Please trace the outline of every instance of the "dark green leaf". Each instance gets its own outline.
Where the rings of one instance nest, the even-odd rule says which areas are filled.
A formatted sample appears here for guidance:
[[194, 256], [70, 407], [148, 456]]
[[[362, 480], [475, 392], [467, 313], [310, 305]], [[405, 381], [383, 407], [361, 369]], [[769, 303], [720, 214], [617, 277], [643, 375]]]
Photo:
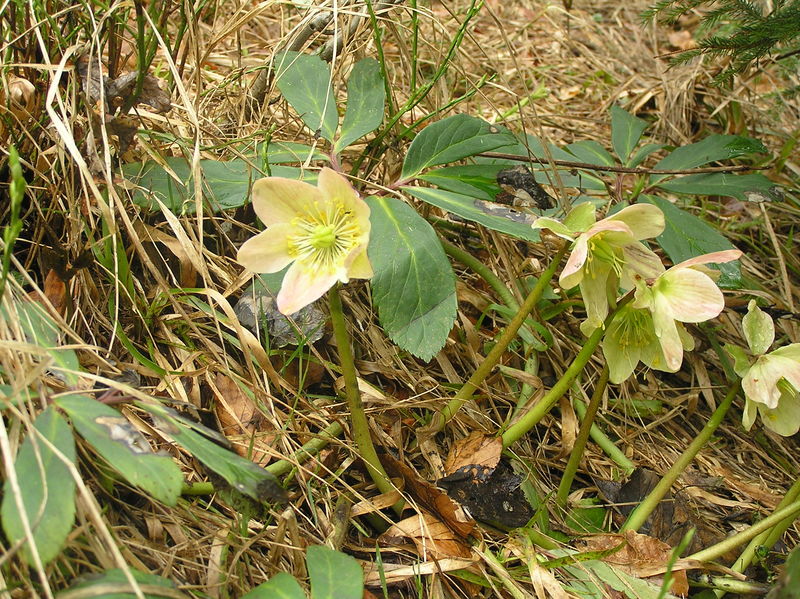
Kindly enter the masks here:
[[665, 147], [665, 144], [651, 143], [647, 143], [640, 147], [633, 155], [626, 165], [633, 168], [638, 166], [651, 154]]
[[[694, 168], [716, 161], [727, 160], [750, 153], [763, 153], [767, 151], [761, 142], [749, 138], [732, 135], [712, 135], [699, 142], [677, 148], [656, 164], [654, 168], [664, 170], [680, 170]], [[652, 182], [662, 179], [665, 175], [653, 176]]]
[[304, 144], [293, 142], [271, 140], [268, 142], [260, 142], [256, 144], [254, 149], [243, 154], [257, 156], [256, 165], [260, 162], [265, 162], [270, 165], [275, 165], [289, 163], [303, 163], [308, 160], [315, 161], [327, 161], [328, 157], [325, 153], [314, 147]]
[[[21, 445], [14, 463], [14, 471], [19, 490], [15, 491], [7, 475], [3, 488], [3, 498], [0, 513], [5, 533], [11, 543], [26, 539], [21, 552], [27, 564], [33, 564], [31, 545], [32, 541], [43, 563], [49, 562], [57, 556], [74, 524], [75, 512], [75, 491], [76, 485], [68, 466], [45, 442], [31, 431]], [[70, 427], [51, 404], [36, 418], [33, 427], [73, 464], [76, 457], [74, 441]], [[32, 539], [26, 536], [18, 500], [32, 532]]]
[[357, 561], [352, 557], [324, 546], [310, 546], [307, 550], [306, 558], [311, 588], [311, 599], [362, 599], [364, 586], [363, 581], [363, 571]]
[[408, 149], [400, 178], [404, 181], [412, 179], [429, 167], [452, 162], [506, 145], [515, 141], [508, 133], [502, 133], [499, 128], [477, 118], [464, 114], [458, 114], [429, 125], [418, 134]]
[[[656, 240], [675, 264], [696, 256], [712, 252], [735, 249], [729, 241], [715, 229], [692, 214], [679, 208], [668, 201], [655, 196], [642, 196], [641, 201], [653, 204], [662, 210], [665, 216], [666, 226], [664, 231]], [[739, 261], [735, 261], [711, 266], [719, 269], [722, 273], [718, 283], [720, 287], [727, 289], [737, 289], [743, 286], [741, 271]]]
[[371, 197], [366, 200], [371, 209], [371, 242], [367, 252], [375, 272], [371, 281], [373, 302], [377, 309], [381, 324], [389, 337], [401, 347], [424, 360], [431, 360], [444, 345], [455, 319], [457, 306], [455, 290], [455, 277], [450, 264], [432, 227], [409, 206], [399, 199]]
[[531, 228], [531, 223], [536, 219], [533, 215], [512, 209], [500, 204], [485, 201], [461, 194], [439, 189], [416, 187], [404, 187], [403, 190], [416, 198], [436, 206], [462, 218], [479, 223], [491, 229], [528, 241], [539, 241], [539, 231]]
[[[133, 202], [150, 211], [161, 211], [156, 197], [172, 212], [178, 214], [194, 210], [194, 183], [191, 166], [184, 157], [171, 157], [166, 159], [167, 166], [175, 174], [175, 178], [163, 167], [154, 161], [125, 164], [122, 169], [123, 175], [140, 188], [133, 193]], [[213, 212], [239, 207], [247, 203], [251, 182], [262, 175], [245, 160], [237, 159], [226, 162], [208, 159], [201, 160], [199, 164], [203, 177], [203, 186], [204, 198]], [[271, 169], [272, 175], [290, 178], [300, 178], [300, 168], [276, 166]]]
[[500, 193], [501, 189], [496, 180], [498, 172], [508, 167], [504, 164], [478, 164], [476, 165], [467, 165], [446, 167], [429, 171], [419, 176], [420, 179], [435, 185], [439, 188], [487, 201], [495, 201], [496, 196]]
[[383, 119], [385, 100], [385, 88], [379, 64], [374, 58], [364, 58], [355, 65], [348, 81], [348, 88], [347, 105], [342, 125], [341, 134], [334, 147], [334, 152], [338, 154], [342, 150], [364, 135], [376, 129]]
[[684, 176], [659, 183], [657, 187], [677, 193], [699, 195], [717, 195], [734, 197], [743, 201], [751, 201], [757, 197], [756, 201], [773, 200], [780, 200], [781, 196], [773, 182], [763, 175], [758, 173], [737, 175], [730, 173], [705, 173]]
[[615, 152], [623, 164], [627, 164], [629, 156], [640, 140], [644, 131], [648, 127], [648, 123], [638, 118], [616, 105], [611, 106], [611, 129], [612, 145]]
[[259, 585], [244, 595], [241, 599], [306, 599], [306, 596], [298, 582], [289, 573], [281, 572], [271, 578], [266, 582]]
[[236, 490], [260, 502], [271, 503], [286, 501], [286, 492], [280, 485], [275, 476], [256, 464], [220, 446], [191, 429], [206, 430], [202, 425], [194, 423], [190, 426], [173, 411], [163, 406], [136, 401], [137, 405], [157, 417], [160, 430], [172, 437], [176, 443], [188, 451], [207, 467], [221, 476]]
[[274, 62], [276, 72], [275, 83], [287, 101], [300, 116], [306, 126], [316, 135], [318, 134], [332, 142], [338, 126], [338, 116], [335, 99], [331, 83], [331, 73], [329, 65], [318, 56], [291, 51], [286, 51], [277, 55]]
[[614, 157], [602, 146], [598, 142], [591, 140], [584, 140], [567, 145], [565, 149], [578, 158], [579, 161], [591, 164], [606, 166], [611, 166], [615, 165]]
[[132, 484], [139, 487], [156, 499], [167, 505], [175, 505], [180, 494], [183, 477], [180, 469], [170, 456], [155, 454], [139, 431], [132, 426], [127, 419], [114, 409], [87, 396], [80, 395], [59, 398], [56, 402], [69, 416], [75, 429], [83, 436], [112, 467], [118, 471]]
[[[82, 589], [86, 591], [78, 596], [82, 597], [102, 597], [102, 599], [135, 599], [136, 595], [131, 587], [127, 577], [121, 569], [112, 569], [97, 575], [87, 575], [79, 582], [71, 587], [70, 591], [78, 591]], [[130, 569], [131, 574], [146, 598], [151, 599], [176, 596], [177, 587], [174, 582], [159, 576]], [[159, 587], [165, 590], [163, 592], [159, 591]]]

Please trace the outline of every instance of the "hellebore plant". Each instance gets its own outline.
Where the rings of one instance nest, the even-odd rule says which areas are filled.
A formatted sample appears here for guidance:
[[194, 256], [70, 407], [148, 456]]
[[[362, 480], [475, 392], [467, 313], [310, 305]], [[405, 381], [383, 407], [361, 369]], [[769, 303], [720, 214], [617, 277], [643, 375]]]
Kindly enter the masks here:
[[293, 314], [321, 297], [330, 290], [331, 319], [337, 344], [351, 417], [353, 438], [374, 482], [383, 493], [395, 489], [381, 465], [373, 446], [359, 390], [349, 336], [346, 329], [337, 283], [346, 283], [351, 278], [372, 278], [373, 272], [367, 253], [370, 230], [370, 208], [345, 178], [331, 169], [323, 168], [319, 174], [317, 187], [301, 181], [277, 177], [262, 178], [254, 183], [252, 201], [256, 213], [267, 229], [245, 242], [238, 251], [237, 260], [250, 271], [257, 273], [275, 273], [289, 265], [277, 297], [277, 305], [280, 312], [287, 315]]
[[544, 217], [535, 220], [532, 228], [547, 228], [557, 235], [575, 243], [559, 279], [562, 288], [569, 289], [578, 285], [585, 305], [587, 316], [580, 329], [588, 336], [595, 329], [601, 326], [620, 287], [626, 290], [633, 287], [632, 281], [637, 277], [647, 279], [655, 278], [665, 270], [657, 255], [640, 241], [657, 236], [665, 229], [664, 216], [660, 209], [650, 204], [638, 204], [627, 207], [597, 222], [593, 205], [584, 202], [572, 209], [562, 223], [553, 219]]
[[750, 430], [758, 412], [765, 427], [782, 436], [792, 436], [800, 430], [800, 343], [789, 344], [767, 353], [774, 340], [775, 332], [772, 318], [757, 307], [755, 300], [750, 300], [747, 313], [742, 319], [743, 331], [751, 353], [756, 358], [752, 361], [743, 348], [726, 344], [726, 349], [734, 360], [734, 370], [742, 379], [742, 387], [746, 397], [742, 423], [746, 430]]
[[238, 252], [237, 261], [251, 271], [257, 273], [275, 273], [290, 264], [277, 297], [277, 305], [280, 312], [287, 315], [293, 314], [319, 298], [337, 282], [347, 283], [350, 278], [371, 278], [373, 273], [366, 253], [370, 230], [370, 209], [345, 178], [329, 168], [323, 168], [319, 174], [317, 187], [301, 181], [277, 177], [262, 178], [254, 183], [252, 202], [256, 213], [267, 229], [244, 243]]
[[738, 259], [741, 255], [740, 250], [727, 250], [695, 257], [675, 265], [651, 281], [640, 278], [636, 280], [635, 299], [632, 304], [622, 307], [615, 315], [606, 333], [603, 343], [603, 351], [610, 368], [610, 380], [615, 383], [622, 382], [630, 376], [639, 361], [656, 370], [676, 372], [682, 364], [683, 351], [694, 349], [694, 340], [681, 323], [697, 323], [706, 321], [719, 315], [724, 307], [724, 297], [714, 281], [719, 273], [704, 266], [709, 263], [723, 263]]

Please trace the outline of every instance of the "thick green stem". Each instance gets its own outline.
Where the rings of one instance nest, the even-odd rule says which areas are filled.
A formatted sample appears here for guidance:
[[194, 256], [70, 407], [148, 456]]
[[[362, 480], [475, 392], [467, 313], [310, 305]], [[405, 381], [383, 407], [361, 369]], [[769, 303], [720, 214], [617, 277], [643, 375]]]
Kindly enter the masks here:
[[677, 479], [685, 470], [708, 441], [722, 422], [735, 397], [740, 389], [740, 384], [737, 380], [729, 389], [724, 400], [716, 409], [703, 429], [679, 458], [663, 476], [656, 486], [641, 503], [632, 512], [622, 527], [622, 531], [632, 530], [636, 531], [644, 524]]
[[443, 248], [446, 253], [454, 259], [468, 267], [486, 281], [492, 288], [504, 304], [513, 310], [519, 310], [519, 304], [511, 291], [494, 272], [483, 263], [468, 252], [444, 240], [440, 240]]
[[329, 292], [329, 299], [332, 325], [338, 349], [340, 366], [344, 377], [346, 398], [351, 417], [352, 436], [360, 456], [366, 464], [370, 476], [381, 493], [387, 493], [395, 490], [378, 457], [371, 439], [368, 422], [364, 411], [360, 393], [357, 383], [357, 376], [352, 351], [350, 345], [350, 338], [346, 328], [338, 286], [334, 286]]
[[534, 308], [549, 284], [561, 259], [566, 251], [566, 247], [559, 250], [548, 267], [541, 275], [536, 285], [531, 291], [514, 317], [500, 336], [495, 345], [467, 382], [462, 387], [455, 396], [441, 411], [436, 414], [426, 432], [432, 433], [440, 431], [444, 426], [461, 408], [470, 398], [498, 363], [530, 313]]
[[714, 560], [729, 552], [736, 547], [742, 545], [766, 531], [788, 519], [794, 520], [800, 513], [800, 501], [795, 501], [783, 508], [774, 512], [773, 514], [742, 531], [710, 547], [687, 557], [686, 560], [710, 561]]
[[[757, 550], [761, 546], [771, 548], [794, 521], [795, 517], [790, 517], [778, 523], [774, 528], [765, 531], [752, 539], [733, 565], [731, 569], [742, 574], [752, 562]], [[800, 496], [800, 480], [798, 478], [783, 498], [776, 508], [776, 512], [781, 510], [791, 505], [797, 501]]]
[[557, 504], [562, 508], [566, 506], [570, 489], [584, 452], [585, 447], [588, 441], [593, 422], [609, 380], [609, 367], [605, 365], [596, 384], [588, 406], [582, 419], [579, 433], [573, 447], [559, 485], [556, 498]]
[[280, 460], [268, 465], [265, 469], [276, 476], [282, 476], [308, 459], [316, 454], [329, 444], [332, 439], [338, 436], [342, 433], [343, 429], [342, 425], [337, 422], [333, 422], [320, 432], [319, 436], [307, 442], [298, 450], [293, 455], [290, 459]]
[[559, 380], [555, 384], [532, 408], [502, 434], [503, 447], [507, 448], [531, 430], [550, 410], [557, 401], [566, 393], [573, 381], [581, 372], [591, 358], [605, 331], [605, 327], [609, 324], [611, 319], [616, 312], [613, 312], [607, 319], [604, 326], [597, 328], [587, 340], [581, 350]]

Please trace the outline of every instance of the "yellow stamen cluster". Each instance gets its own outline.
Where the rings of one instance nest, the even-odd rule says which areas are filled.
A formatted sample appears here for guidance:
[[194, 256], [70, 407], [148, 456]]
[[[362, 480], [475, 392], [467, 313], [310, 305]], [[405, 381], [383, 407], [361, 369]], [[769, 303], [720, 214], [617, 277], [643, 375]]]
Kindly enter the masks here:
[[313, 209], [304, 215], [293, 218], [292, 224], [296, 232], [288, 238], [288, 253], [297, 260], [305, 263], [310, 267], [326, 273], [331, 273], [341, 266], [343, 257], [350, 253], [361, 241], [362, 231], [353, 213], [345, 208], [341, 201], [326, 202], [323, 208], [316, 202]]

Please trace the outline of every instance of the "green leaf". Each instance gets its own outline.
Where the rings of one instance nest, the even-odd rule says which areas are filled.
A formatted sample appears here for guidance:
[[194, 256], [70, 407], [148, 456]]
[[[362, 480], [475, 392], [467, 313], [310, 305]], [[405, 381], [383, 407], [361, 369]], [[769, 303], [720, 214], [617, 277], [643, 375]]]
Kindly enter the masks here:
[[648, 143], [640, 147], [633, 155], [627, 163], [626, 166], [633, 168], [638, 166], [651, 154], [667, 146], [666, 144]]
[[318, 56], [291, 51], [286, 51], [277, 55], [274, 62], [276, 72], [275, 83], [287, 101], [300, 116], [306, 126], [313, 132], [332, 142], [338, 126], [338, 116], [334, 93], [331, 84], [331, 73], [329, 65]]
[[429, 171], [419, 176], [419, 179], [435, 185], [439, 188], [475, 198], [493, 202], [501, 190], [496, 180], [498, 172], [509, 167], [504, 164], [478, 164], [476, 165], [468, 165], [445, 167]]
[[[761, 142], [746, 137], [731, 135], [712, 135], [696, 143], [679, 147], [656, 164], [654, 168], [664, 170], [678, 170], [694, 168], [716, 161], [727, 160], [750, 153], [766, 153], [766, 149]], [[653, 182], [663, 179], [666, 175], [659, 175], [652, 178]]]
[[565, 149], [583, 162], [596, 165], [608, 166], [612, 166], [616, 163], [613, 156], [602, 146], [598, 142], [591, 140], [584, 140], [567, 145]]
[[[178, 214], [194, 210], [194, 182], [191, 166], [184, 157], [171, 157], [166, 159], [168, 170], [154, 161], [125, 164], [122, 169], [123, 175], [140, 188], [133, 193], [133, 202], [149, 211], [161, 211], [155, 196], [171, 211]], [[227, 161], [205, 159], [200, 161], [199, 165], [203, 178], [203, 198], [214, 212], [240, 207], [247, 202], [252, 181], [262, 175], [249, 162], [242, 159]], [[291, 178], [300, 178], [300, 168], [275, 166], [271, 168], [271, 175]]]
[[354, 558], [341, 552], [335, 551], [325, 546], [310, 546], [307, 550], [306, 558], [311, 588], [311, 599], [361, 599], [363, 595], [363, 572], [361, 567]]
[[403, 190], [418, 199], [443, 209], [465, 219], [482, 224], [490, 229], [504, 233], [523, 240], [539, 242], [539, 232], [531, 228], [531, 223], [536, 219], [533, 215], [512, 209], [500, 204], [485, 201], [461, 194], [439, 189], [416, 187], [402, 187]]
[[250, 151], [242, 151], [246, 155], [253, 155], [270, 165], [275, 165], [287, 163], [303, 163], [308, 160], [313, 161], [327, 161], [329, 158], [325, 153], [316, 148], [309, 145], [294, 142], [270, 140], [255, 144], [254, 149], [250, 147]]
[[259, 585], [244, 595], [241, 599], [306, 599], [306, 596], [301, 587], [294, 577], [289, 574], [281, 571], [266, 582]]
[[389, 198], [370, 197], [366, 199], [371, 209], [371, 236], [368, 254], [374, 270], [371, 282], [373, 301], [377, 309], [381, 324], [389, 337], [399, 346], [427, 362], [443, 347], [455, 320], [457, 306], [455, 290], [455, 277], [451, 266], [432, 227], [412, 208], [400, 200]]
[[429, 125], [418, 134], [409, 147], [402, 169], [401, 180], [406, 181], [412, 179], [429, 167], [452, 162], [515, 142], [510, 134], [501, 132], [499, 128], [477, 118], [464, 114], [458, 114]]
[[[75, 593], [74, 596], [87, 597], [102, 597], [102, 599], [134, 599], [136, 596], [124, 572], [120, 569], [112, 569], [82, 581], [71, 587], [70, 591], [86, 590], [82, 593]], [[171, 580], [152, 574], [146, 573], [131, 569], [130, 573], [139, 586], [146, 598], [160, 598], [167, 597], [172, 598], [176, 597], [177, 587]], [[109, 592], [109, 587], [121, 589], [117, 591]], [[159, 592], [160, 588], [164, 588], [164, 592]]]
[[[692, 214], [677, 207], [668, 201], [655, 196], [641, 196], [641, 201], [652, 204], [661, 209], [665, 217], [666, 227], [664, 231], [656, 240], [675, 264], [696, 256], [712, 252], [735, 249], [729, 241], [715, 229]], [[718, 269], [723, 273], [717, 283], [721, 287], [727, 289], [737, 289], [742, 287], [743, 283], [739, 261], [735, 261], [711, 266]]]
[[13, 300], [12, 304], [14, 312], [10, 316], [5, 305], [0, 306], [0, 317], [9, 322], [18, 322], [27, 341], [31, 344], [43, 349], [51, 359], [53, 368], [57, 368], [60, 374], [69, 385], [77, 385], [81, 369], [75, 350], [60, 347], [61, 330], [42, 305], [37, 302]]
[[781, 196], [775, 183], [763, 175], [758, 173], [737, 175], [730, 173], [701, 173], [703, 174], [688, 175], [658, 183], [657, 187], [677, 193], [697, 195], [717, 195], [734, 197], [743, 201], [781, 200]]
[[192, 428], [202, 430], [206, 427], [193, 422], [191, 427], [176, 413], [164, 406], [137, 401], [136, 405], [156, 416], [159, 424], [159, 428], [206, 466], [224, 478], [235, 490], [261, 502], [273, 503], [286, 501], [286, 492], [280, 485], [275, 476], [256, 464], [220, 446], [192, 430]]
[[611, 106], [611, 129], [612, 145], [615, 152], [623, 164], [627, 164], [628, 157], [639, 142], [645, 129], [647, 128], [648, 123], [638, 118], [616, 105]]
[[167, 505], [175, 506], [180, 495], [183, 477], [180, 469], [170, 456], [155, 454], [139, 431], [132, 426], [127, 419], [114, 409], [85, 395], [73, 395], [57, 399], [56, 403], [69, 415], [75, 429], [112, 467], [118, 471], [132, 484], [140, 488], [159, 501]]
[[[31, 431], [23, 442], [16, 457], [14, 467], [19, 493], [15, 492], [7, 476], [3, 488], [3, 497], [0, 513], [5, 533], [11, 543], [26, 539], [21, 551], [23, 557], [28, 564], [33, 564], [31, 542], [35, 546], [42, 562], [47, 563], [56, 557], [73, 526], [75, 517], [75, 491], [76, 485], [68, 466], [45, 442]], [[68, 460], [74, 464], [76, 457], [75, 446], [72, 431], [64, 419], [51, 404], [36, 419], [32, 426], [57, 449]], [[32, 539], [26, 537], [18, 502], [20, 501], [32, 533]]]
[[385, 88], [379, 64], [374, 58], [365, 58], [356, 63], [348, 81], [347, 105], [339, 138], [334, 146], [334, 153], [338, 154], [342, 150], [364, 135], [376, 129], [383, 120], [385, 101]]

